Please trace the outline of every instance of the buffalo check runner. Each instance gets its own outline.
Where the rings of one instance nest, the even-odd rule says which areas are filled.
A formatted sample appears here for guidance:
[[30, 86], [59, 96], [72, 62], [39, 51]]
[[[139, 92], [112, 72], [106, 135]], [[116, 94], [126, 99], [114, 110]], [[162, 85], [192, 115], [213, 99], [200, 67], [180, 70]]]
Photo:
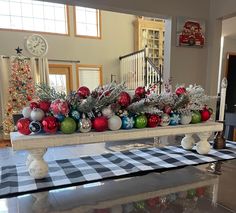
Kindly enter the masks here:
[[14, 166], [16, 165], [0, 167], [0, 197], [9, 197], [27, 193], [40, 191], [87, 183], [104, 179], [122, 177], [126, 176], [143, 174], [154, 171], [159, 172], [173, 168], [200, 164], [232, 159], [236, 158], [236, 143], [232, 142], [227, 142], [227, 149], [217, 150], [211, 150], [209, 154], [205, 155], [200, 155], [194, 150], [185, 150], [179, 146], [168, 146], [161, 148], [148, 148], [103, 154], [99, 155], [89, 156], [73, 159], [68, 159], [52, 161], [48, 163], [49, 167], [49, 172], [48, 177], [38, 180], [33, 179], [28, 172], [26, 166]]

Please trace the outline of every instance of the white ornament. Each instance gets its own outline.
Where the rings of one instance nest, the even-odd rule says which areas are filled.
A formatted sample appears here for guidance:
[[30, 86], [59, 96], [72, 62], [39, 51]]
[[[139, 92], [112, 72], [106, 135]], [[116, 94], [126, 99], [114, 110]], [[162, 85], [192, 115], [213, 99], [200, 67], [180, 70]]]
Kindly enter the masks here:
[[108, 119], [108, 127], [109, 129], [114, 131], [115, 130], [119, 130], [121, 128], [122, 122], [120, 117], [116, 115], [113, 115], [112, 117]]
[[29, 107], [24, 107], [22, 111], [22, 114], [24, 118], [30, 118], [31, 116], [32, 109]]
[[107, 107], [102, 110], [102, 115], [107, 118], [111, 118], [114, 114], [114, 113], [110, 107]]
[[44, 117], [45, 114], [44, 114], [43, 110], [42, 110], [38, 108], [34, 109], [33, 109], [31, 113], [31, 120], [36, 121], [41, 121]]
[[181, 114], [180, 118], [180, 122], [182, 125], [186, 125], [190, 123], [192, 119], [192, 114], [191, 113], [189, 114]]

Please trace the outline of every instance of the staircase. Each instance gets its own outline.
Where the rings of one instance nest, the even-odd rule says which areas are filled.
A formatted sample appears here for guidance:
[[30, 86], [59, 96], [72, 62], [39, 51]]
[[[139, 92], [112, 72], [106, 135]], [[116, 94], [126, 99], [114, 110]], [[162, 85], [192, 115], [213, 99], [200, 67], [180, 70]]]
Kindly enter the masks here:
[[162, 66], [160, 64], [160, 67], [156, 67], [155, 65], [149, 57], [147, 57], [147, 48], [143, 49], [135, 52], [119, 57], [120, 61], [120, 80], [126, 82], [127, 87], [129, 90], [133, 90], [140, 86], [150, 87], [151, 86], [156, 85], [156, 93], [161, 93], [161, 89], [163, 81], [162, 73], [163, 74]]

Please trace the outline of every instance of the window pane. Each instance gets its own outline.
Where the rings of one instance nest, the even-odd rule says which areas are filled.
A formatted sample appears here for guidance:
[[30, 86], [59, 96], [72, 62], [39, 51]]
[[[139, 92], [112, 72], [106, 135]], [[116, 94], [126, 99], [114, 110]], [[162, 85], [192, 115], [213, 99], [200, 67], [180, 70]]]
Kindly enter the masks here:
[[59, 92], [63, 92], [67, 93], [66, 86], [66, 75], [53, 74], [49, 74], [49, 82], [50, 86], [55, 88], [55, 90]]
[[81, 68], [79, 68], [79, 85], [81, 86], [85, 86], [89, 88], [90, 90], [94, 90], [95, 88], [99, 86], [100, 82], [100, 73], [98, 69], [94, 70], [85, 69]]
[[80, 35], [87, 35], [86, 24], [78, 23], [77, 24], [77, 34]]
[[12, 29], [22, 29], [22, 22], [21, 17], [11, 17], [11, 23]]
[[62, 8], [55, 8], [55, 18], [58, 20], [63, 20], [61, 21], [65, 20], [65, 14], [64, 16], [65, 12], [64, 10], [66, 9]]
[[42, 18], [44, 17], [43, 14], [44, 16], [43, 7], [42, 5], [33, 5], [33, 13], [35, 18]]
[[52, 19], [50, 20], [54, 19], [54, 8], [52, 7], [46, 6], [48, 7], [44, 7], [44, 15], [45, 19]]
[[87, 31], [88, 35], [92, 36], [96, 36], [97, 34], [97, 26], [95, 25], [87, 25]]
[[27, 17], [32, 17], [33, 15], [33, 9], [31, 4], [22, 4], [22, 16]]
[[0, 14], [0, 21], [1, 19], [0, 26], [2, 28], [7, 28], [10, 24], [10, 17], [8, 16], [1, 16]]
[[1, 4], [0, 10], [0, 14], [3, 15], [8, 15], [10, 12], [10, 7], [9, 2], [4, 1], [0, 1], [0, 6]]
[[14, 16], [21, 16], [21, 3], [10, 2], [10, 14]]

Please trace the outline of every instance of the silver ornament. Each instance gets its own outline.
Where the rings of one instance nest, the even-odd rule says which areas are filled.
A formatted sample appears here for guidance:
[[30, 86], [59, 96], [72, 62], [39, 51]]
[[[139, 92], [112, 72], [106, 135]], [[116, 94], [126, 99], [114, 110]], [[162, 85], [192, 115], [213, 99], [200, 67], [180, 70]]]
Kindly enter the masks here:
[[44, 117], [45, 114], [44, 111], [38, 108], [36, 108], [32, 110], [30, 118], [32, 119], [30, 120], [37, 121], [41, 121]]
[[24, 118], [30, 118], [32, 110], [30, 107], [24, 107], [22, 111], [22, 114]]
[[162, 113], [160, 125], [163, 126], [168, 126], [170, 122], [170, 116], [168, 114], [164, 113], [163, 115]]
[[115, 130], [119, 130], [121, 128], [122, 124], [121, 118], [119, 116], [115, 115], [112, 116], [112, 117], [108, 119], [108, 127], [109, 129], [114, 131]]
[[180, 118], [180, 122], [182, 125], [186, 125], [190, 123], [192, 119], [192, 114], [190, 113], [188, 114], [181, 114]]
[[31, 132], [36, 134], [40, 132], [42, 128], [42, 126], [40, 122], [36, 121], [32, 121], [29, 126], [29, 128]]
[[92, 128], [92, 124], [90, 120], [86, 118], [82, 118], [79, 122], [78, 127], [80, 132], [85, 133], [89, 132], [91, 129]]
[[102, 115], [107, 118], [111, 118], [114, 114], [113, 109], [112, 111], [111, 107], [107, 107], [102, 110]]

